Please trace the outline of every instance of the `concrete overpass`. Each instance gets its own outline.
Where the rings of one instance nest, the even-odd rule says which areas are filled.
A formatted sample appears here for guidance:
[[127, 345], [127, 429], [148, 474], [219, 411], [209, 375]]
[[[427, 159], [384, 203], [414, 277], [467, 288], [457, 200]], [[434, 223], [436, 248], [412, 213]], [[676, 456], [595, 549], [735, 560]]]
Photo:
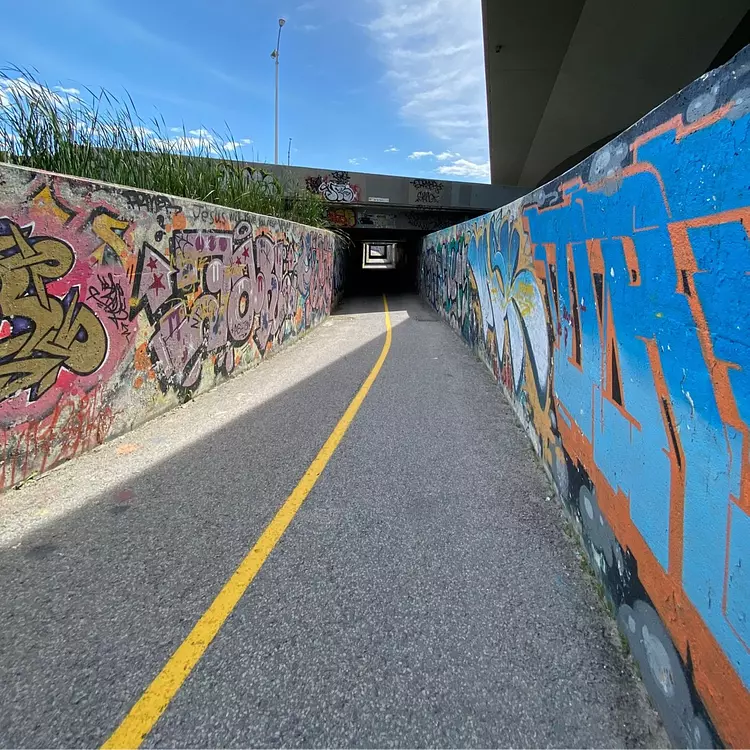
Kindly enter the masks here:
[[434, 179], [416, 178], [248, 162], [246, 169], [249, 179], [261, 182], [272, 175], [285, 184], [295, 183], [324, 198], [329, 203], [328, 218], [333, 226], [350, 237], [352, 241], [346, 277], [347, 294], [356, 294], [372, 286], [372, 273], [378, 273], [378, 286], [393, 291], [404, 291], [416, 285], [416, 265], [422, 238], [426, 234], [484, 214], [521, 196], [524, 192], [519, 187]]
[[484, 27], [491, 170], [492, 183], [533, 188], [566, 171], [697, 77], [727, 61], [750, 41], [750, 14], [747, 0], [631, 0], [625, 3], [608, 0], [538, 0], [533, 3], [519, 3], [514, 0], [482, 0]]
[[296, 182], [311, 192], [321, 195], [330, 205], [328, 216], [331, 223], [356, 237], [386, 230], [392, 235], [394, 230], [403, 235], [414, 233], [420, 234], [450, 226], [459, 221], [481, 215], [521, 196], [523, 191], [516, 186], [494, 185], [434, 179], [427, 179], [257, 163], [247, 163], [250, 179], [262, 181], [269, 172], [285, 183]]

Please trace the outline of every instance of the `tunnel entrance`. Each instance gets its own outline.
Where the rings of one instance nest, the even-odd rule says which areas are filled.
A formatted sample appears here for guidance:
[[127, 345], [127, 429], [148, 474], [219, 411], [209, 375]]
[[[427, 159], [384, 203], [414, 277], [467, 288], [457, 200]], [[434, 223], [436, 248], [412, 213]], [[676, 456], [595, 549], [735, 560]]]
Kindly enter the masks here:
[[391, 229], [351, 229], [347, 233], [351, 241], [348, 250], [344, 297], [355, 297], [388, 294], [416, 293], [418, 288], [418, 257], [425, 231], [411, 231], [395, 232]]

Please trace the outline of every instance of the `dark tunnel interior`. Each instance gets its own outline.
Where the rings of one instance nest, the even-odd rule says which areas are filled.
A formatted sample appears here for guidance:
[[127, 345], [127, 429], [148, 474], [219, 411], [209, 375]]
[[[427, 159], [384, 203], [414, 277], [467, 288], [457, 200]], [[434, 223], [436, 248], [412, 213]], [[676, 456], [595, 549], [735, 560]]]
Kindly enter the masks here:
[[[427, 233], [423, 231], [412, 231], [396, 232], [392, 229], [370, 229], [362, 230], [352, 229], [347, 232], [350, 239], [346, 268], [344, 291], [344, 297], [357, 297], [390, 294], [416, 293], [418, 289], [418, 260], [422, 239]], [[363, 267], [363, 247], [365, 242], [396, 243], [398, 248], [397, 261], [394, 268]]]

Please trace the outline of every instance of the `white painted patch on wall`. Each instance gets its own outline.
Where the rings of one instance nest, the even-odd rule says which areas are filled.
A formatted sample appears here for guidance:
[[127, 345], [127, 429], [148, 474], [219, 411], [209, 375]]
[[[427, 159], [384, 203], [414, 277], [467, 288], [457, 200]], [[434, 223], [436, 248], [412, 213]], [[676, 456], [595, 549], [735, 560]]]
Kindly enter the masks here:
[[671, 667], [669, 656], [659, 638], [652, 635], [647, 626], [643, 624], [641, 633], [649, 665], [658, 685], [667, 697], [671, 697], [674, 693], [674, 678]]
[[685, 391], [685, 395], [687, 399], [691, 406], [691, 416], [693, 416], [695, 411], [695, 407], [694, 402], [689, 392], [690, 391]]

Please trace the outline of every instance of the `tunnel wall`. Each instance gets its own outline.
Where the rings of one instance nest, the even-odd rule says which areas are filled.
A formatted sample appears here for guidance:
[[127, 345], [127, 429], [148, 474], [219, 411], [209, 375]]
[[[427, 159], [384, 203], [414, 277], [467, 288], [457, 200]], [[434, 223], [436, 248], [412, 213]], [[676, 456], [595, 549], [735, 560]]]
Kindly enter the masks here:
[[328, 315], [341, 289], [344, 259], [340, 239], [330, 232], [272, 218], [183, 199], [18, 168], [0, 164], [0, 490], [11, 487], [144, 422], [254, 364], [313, 327]]
[[750, 745], [750, 357], [750, 47], [724, 67], [702, 77], [565, 175], [519, 200], [482, 217], [425, 237], [420, 258], [420, 292], [476, 351], [500, 381], [552, 479], [600, 577], [649, 690], [676, 746]]

